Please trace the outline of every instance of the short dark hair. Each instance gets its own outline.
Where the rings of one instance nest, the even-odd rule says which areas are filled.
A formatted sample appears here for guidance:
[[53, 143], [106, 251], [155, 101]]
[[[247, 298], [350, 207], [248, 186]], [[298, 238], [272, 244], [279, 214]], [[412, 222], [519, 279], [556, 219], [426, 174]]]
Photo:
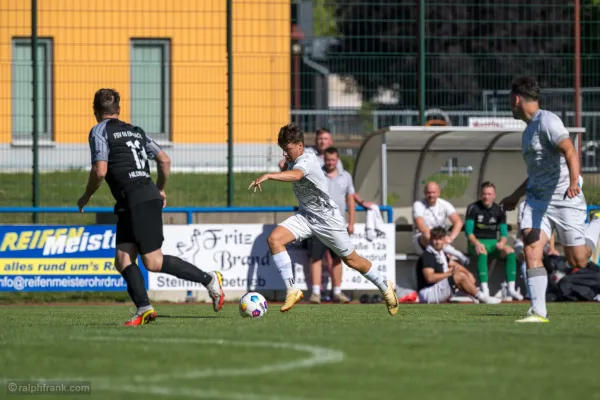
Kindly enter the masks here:
[[280, 128], [278, 136], [278, 144], [281, 148], [285, 148], [288, 144], [293, 143], [300, 143], [304, 144], [304, 133], [301, 128], [296, 125], [292, 124], [288, 124]]
[[339, 154], [338, 149], [332, 146], [333, 147], [330, 147], [325, 150], [325, 154], [335, 154], [339, 156]]
[[432, 228], [430, 231], [430, 238], [433, 239], [439, 239], [444, 237], [447, 236], [447, 232], [445, 228], [441, 226], [439, 226]]
[[114, 115], [118, 113], [120, 105], [120, 96], [118, 92], [113, 89], [109, 89], [103, 88], [98, 90], [95, 94], [94, 98], [93, 107], [96, 113], [101, 115]]
[[489, 187], [494, 188], [495, 191], [496, 189], [495, 185], [491, 182], [490, 181], [486, 181], [482, 183], [480, 189], [482, 190]]
[[538, 101], [540, 96], [540, 87], [537, 81], [534, 77], [528, 76], [524, 76], [513, 79], [512, 86], [511, 92], [515, 94], [522, 97], [527, 100], [534, 101]]
[[326, 128], [319, 128], [321, 129], [317, 129], [316, 132], [315, 131], [317, 137], [322, 134], [325, 133], [331, 134], [330, 130]]

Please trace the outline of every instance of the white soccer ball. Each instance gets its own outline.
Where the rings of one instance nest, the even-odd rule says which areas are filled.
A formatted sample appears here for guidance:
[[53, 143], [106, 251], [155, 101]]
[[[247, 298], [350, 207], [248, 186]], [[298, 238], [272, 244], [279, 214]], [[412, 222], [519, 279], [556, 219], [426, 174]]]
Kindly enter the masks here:
[[264, 316], [267, 312], [267, 308], [268, 308], [266, 299], [260, 294], [255, 292], [247, 292], [240, 300], [239, 307], [239, 311], [242, 317], [256, 318], [260, 318]]

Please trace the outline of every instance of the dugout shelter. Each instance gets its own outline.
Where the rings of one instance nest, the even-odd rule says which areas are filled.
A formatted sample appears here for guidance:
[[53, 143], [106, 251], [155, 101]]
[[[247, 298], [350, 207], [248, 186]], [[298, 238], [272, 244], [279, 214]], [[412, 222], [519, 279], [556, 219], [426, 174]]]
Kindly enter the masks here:
[[[441, 197], [451, 202], [463, 220], [467, 205], [478, 199], [479, 186], [485, 181], [491, 181], [496, 185], [498, 202], [521, 184], [526, 177], [526, 167], [521, 154], [521, 139], [523, 127], [501, 129], [496, 128], [444, 127], [420, 127], [392, 126], [369, 135], [362, 144], [357, 157], [353, 175], [355, 188], [365, 199], [393, 207], [396, 227], [396, 259], [400, 261], [415, 261], [412, 246], [412, 203], [423, 196], [424, 185], [429, 181], [436, 181], [441, 186]], [[567, 128], [578, 150], [586, 128]], [[460, 235], [455, 245], [466, 253], [466, 235]], [[513, 232], [517, 217], [514, 211], [506, 215]], [[400, 281], [402, 273], [398, 271]]]

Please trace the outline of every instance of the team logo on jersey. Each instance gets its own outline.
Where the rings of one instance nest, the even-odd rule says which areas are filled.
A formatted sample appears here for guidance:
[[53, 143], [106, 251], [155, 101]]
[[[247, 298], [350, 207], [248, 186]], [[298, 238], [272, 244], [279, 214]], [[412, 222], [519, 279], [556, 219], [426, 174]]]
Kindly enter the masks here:
[[483, 215], [478, 215], [477, 218], [478, 223], [484, 222], [483, 221], [483, 217], [484, 219]]

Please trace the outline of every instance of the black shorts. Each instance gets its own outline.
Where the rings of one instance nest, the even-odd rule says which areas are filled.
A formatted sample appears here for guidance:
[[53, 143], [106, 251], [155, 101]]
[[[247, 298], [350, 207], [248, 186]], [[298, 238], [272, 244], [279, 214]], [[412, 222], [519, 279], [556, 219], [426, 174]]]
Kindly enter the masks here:
[[125, 211], [116, 213], [118, 220], [116, 228], [116, 245], [124, 243], [133, 243], [137, 245], [139, 254], [146, 254], [161, 248], [164, 240], [163, 235], [162, 210], [162, 200], [150, 200], [136, 205]]

